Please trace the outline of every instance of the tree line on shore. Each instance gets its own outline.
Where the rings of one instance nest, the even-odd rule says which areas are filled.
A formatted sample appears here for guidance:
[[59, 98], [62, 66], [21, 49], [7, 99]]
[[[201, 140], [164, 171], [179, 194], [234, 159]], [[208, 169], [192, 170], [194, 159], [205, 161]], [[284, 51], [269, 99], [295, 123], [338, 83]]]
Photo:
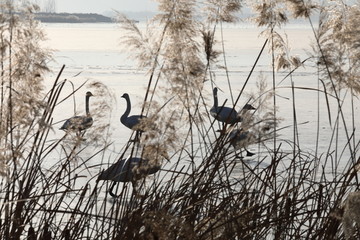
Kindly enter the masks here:
[[94, 13], [50, 13], [42, 12], [40, 13], [36, 13], [35, 18], [35, 19], [40, 21], [43, 22], [50, 22], [71, 23], [93, 23], [98, 22], [109, 23], [114, 22], [114, 19], [107, 17], [106, 16]]

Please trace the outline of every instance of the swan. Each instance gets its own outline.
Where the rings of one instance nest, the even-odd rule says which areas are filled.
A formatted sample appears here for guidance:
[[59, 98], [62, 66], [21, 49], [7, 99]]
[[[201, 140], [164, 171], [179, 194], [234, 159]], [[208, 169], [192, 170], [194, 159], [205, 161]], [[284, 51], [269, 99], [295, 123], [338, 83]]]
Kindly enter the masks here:
[[[241, 122], [243, 119], [234, 108], [232, 108], [224, 106], [218, 106], [218, 100], [217, 93], [218, 89], [215, 87], [213, 90], [214, 105], [213, 106], [210, 110], [210, 114], [217, 120], [224, 123], [230, 124], [234, 124], [238, 122]], [[242, 110], [252, 110], [256, 109], [251, 105], [246, 103]]]
[[156, 173], [160, 170], [160, 165], [155, 165], [151, 164], [149, 160], [143, 158], [135, 157], [129, 157], [126, 159], [121, 159], [112, 165], [107, 169], [101, 172], [97, 180], [108, 180], [113, 181], [112, 185], [109, 189], [109, 194], [113, 197], [118, 197], [113, 193], [113, 189], [117, 182], [135, 182], [143, 177]]
[[93, 123], [93, 119], [90, 113], [89, 108], [89, 100], [92, 95], [93, 97], [93, 95], [89, 90], [86, 94], [85, 101], [86, 115], [82, 116], [75, 116], [70, 118], [66, 120], [62, 127], [59, 129], [66, 131], [78, 131], [78, 133], [91, 127]]
[[126, 93], [125, 93], [120, 97], [125, 98], [127, 105], [125, 112], [123, 114], [120, 119], [121, 123], [127, 127], [133, 130], [142, 130], [143, 132], [143, 129], [139, 129], [138, 123], [139, 124], [141, 120], [141, 119], [146, 118], [146, 116], [140, 115], [133, 115], [129, 116], [131, 109], [131, 103], [129, 95]]
[[252, 143], [254, 143], [254, 135], [253, 133], [249, 131], [245, 131], [242, 129], [235, 129], [231, 131], [229, 135], [229, 139], [232, 146], [236, 149], [244, 148], [246, 152], [246, 156], [252, 156], [255, 154], [249, 151], [248, 151], [246, 147]]
[[121, 159], [102, 172], [101, 173], [98, 178], [98, 180], [110, 180], [116, 182], [129, 182], [139, 180], [143, 176], [150, 175], [155, 173], [160, 170], [160, 165], [152, 165], [149, 160], [143, 158], [135, 157], [129, 157], [126, 159]]

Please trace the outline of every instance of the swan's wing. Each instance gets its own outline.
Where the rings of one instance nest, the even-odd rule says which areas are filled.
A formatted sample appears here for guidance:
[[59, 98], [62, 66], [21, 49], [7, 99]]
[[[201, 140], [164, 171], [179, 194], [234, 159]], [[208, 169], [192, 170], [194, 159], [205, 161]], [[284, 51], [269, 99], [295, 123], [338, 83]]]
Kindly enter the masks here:
[[[160, 166], [149, 166], [149, 164], [148, 160], [142, 159], [137, 157], [133, 157], [133, 158], [128, 157], [127, 159], [122, 159], [117, 162], [104, 171], [99, 175], [98, 180], [111, 180], [117, 182], [128, 182], [132, 180], [137, 180], [133, 177], [138, 177], [143, 175], [147, 175], [155, 173], [160, 170]], [[139, 172], [134, 173], [134, 168], [140, 167]]]
[[145, 116], [139, 115], [131, 115], [133, 116], [129, 116], [126, 120], [126, 126], [131, 129], [138, 130], [133, 128], [135, 128], [137, 127], [135, 126], [139, 124], [141, 119], [146, 118]]
[[212, 111], [210, 112], [213, 117], [219, 121], [224, 122], [230, 122], [228, 123], [236, 122], [236, 121], [238, 118], [238, 113], [233, 108], [225, 107], [219, 107], [210, 110]]
[[92, 117], [84, 116], [74, 116], [66, 121], [60, 129], [63, 130], [80, 130], [80, 131], [88, 128], [92, 126], [93, 122], [93, 121]]
[[84, 130], [91, 127], [93, 124], [93, 118], [91, 117], [84, 117], [82, 120], [82, 121], [79, 128], [80, 130]]
[[76, 126], [80, 125], [82, 121], [82, 117], [80, 116], [75, 116], [71, 118], [67, 119], [61, 128], [59, 129], [66, 130], [72, 130], [76, 129]]
[[122, 159], [121, 159], [115, 163], [105, 170], [99, 175], [98, 180], [109, 180], [117, 182], [127, 182], [131, 180], [132, 175], [131, 171], [129, 172], [127, 172], [129, 165], [126, 158], [126, 160]]

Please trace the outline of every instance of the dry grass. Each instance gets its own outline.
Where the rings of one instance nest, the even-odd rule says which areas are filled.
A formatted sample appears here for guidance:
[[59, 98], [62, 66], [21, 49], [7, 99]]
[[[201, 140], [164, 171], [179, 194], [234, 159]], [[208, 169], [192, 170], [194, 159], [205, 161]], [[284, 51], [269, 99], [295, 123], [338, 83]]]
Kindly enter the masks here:
[[[152, 30], [142, 33], [132, 21], [122, 21], [128, 34], [125, 43], [139, 62], [139, 66], [148, 70], [149, 82], [141, 111], [149, 117], [144, 123], [146, 131], [133, 138], [141, 141], [129, 141], [123, 146], [119, 155], [107, 154], [106, 150], [113, 145], [106, 139], [110, 131], [107, 119], [111, 113], [111, 93], [102, 83], [90, 83], [89, 88], [99, 96], [93, 112], [97, 119], [106, 119], [102, 123], [86, 132], [86, 141], [70, 135], [55, 140], [50, 137], [54, 129], [53, 114], [59, 104], [78, 94], [77, 88], [68, 97], [60, 97], [67, 80], [61, 80], [62, 68], [49, 92], [44, 93], [41, 79], [48, 69], [44, 64], [50, 55], [37, 44], [43, 35], [31, 17], [32, 8], [28, 8], [26, 15], [19, 15], [12, 4], [2, 5], [0, 16], [1, 57], [0, 148], [1, 181], [0, 186], [0, 239], [125, 239], [265, 239], [269, 237], [275, 239], [355, 239], [359, 237], [359, 201], [357, 172], [359, 168], [358, 145], [356, 138], [355, 95], [358, 91], [358, 18], [359, 4], [351, 7], [339, 3], [326, 6], [316, 6], [310, 1], [260, 1], [254, 6], [255, 20], [259, 26], [265, 27], [264, 43], [240, 93], [231, 95], [231, 101], [226, 102], [226, 106], [246, 104], [239, 101], [246, 96], [257, 109], [243, 114], [244, 121], [233, 126], [220, 124], [210, 116], [206, 101], [212, 89], [205, 89], [206, 83], [216, 87], [216, 71], [219, 57], [227, 55], [216, 50], [223, 41], [216, 41], [214, 33], [221, 28], [221, 23], [234, 21], [242, 5], [240, 1], [208, 1], [203, 6], [196, 1], [174, 1], [160, 0], [160, 13], [148, 28], [156, 26], [157, 35]], [[319, 71], [318, 90], [312, 88], [328, 100], [323, 108], [327, 108], [332, 134], [327, 152], [319, 153], [317, 144], [311, 153], [302, 149], [299, 142], [294, 75], [298, 68], [311, 59], [313, 67]], [[114, 199], [104, 192], [113, 184], [97, 180], [91, 173], [98, 170], [100, 166], [90, 161], [113, 163], [130, 155], [148, 159], [154, 164], [162, 164], [162, 171], [150, 177], [143, 176], [138, 181], [119, 183], [114, 189], [118, 196]], [[309, 60], [302, 60], [292, 56], [284, 36], [276, 31], [291, 18], [284, 10], [286, 5], [291, 7], [293, 16], [306, 18], [313, 29], [316, 40]], [[285, 71], [293, 99], [293, 135], [282, 141], [277, 102], [277, 71]], [[247, 84], [257, 73], [254, 69], [267, 48], [271, 54], [272, 78], [270, 82], [259, 73], [256, 93], [246, 95]], [[353, 112], [351, 124], [345, 121], [343, 99], [345, 93], [350, 94]], [[233, 147], [231, 130], [250, 131], [251, 137]], [[245, 150], [249, 145], [257, 147], [256, 157], [245, 157]], [[317, 10], [321, 13], [318, 27], [310, 17]], [[338, 108], [335, 114], [330, 110], [329, 99], [335, 99]], [[338, 137], [341, 131], [346, 135], [346, 142], [341, 142]], [[341, 151], [349, 152], [348, 159], [342, 159]], [[337, 15], [326, 15], [330, 8]], [[199, 21], [199, 12], [206, 21]], [[226, 60], [222, 68], [227, 73]], [[318, 125], [317, 136], [322, 129]], [[285, 141], [291, 149], [283, 146]]]

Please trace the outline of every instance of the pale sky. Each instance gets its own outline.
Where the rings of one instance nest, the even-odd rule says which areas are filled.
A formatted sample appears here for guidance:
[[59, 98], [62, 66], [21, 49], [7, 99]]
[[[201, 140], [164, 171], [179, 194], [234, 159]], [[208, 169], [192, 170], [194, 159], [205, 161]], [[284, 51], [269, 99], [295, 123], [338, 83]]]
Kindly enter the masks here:
[[[107, 11], [117, 10], [118, 11], [157, 11], [157, 2], [153, 0], [93, 0], [56, 0], [56, 12], [84, 13], [97, 13], [101, 14]], [[47, 0], [42, 0], [45, 2]]]

